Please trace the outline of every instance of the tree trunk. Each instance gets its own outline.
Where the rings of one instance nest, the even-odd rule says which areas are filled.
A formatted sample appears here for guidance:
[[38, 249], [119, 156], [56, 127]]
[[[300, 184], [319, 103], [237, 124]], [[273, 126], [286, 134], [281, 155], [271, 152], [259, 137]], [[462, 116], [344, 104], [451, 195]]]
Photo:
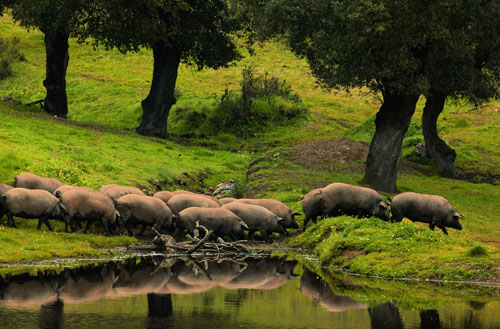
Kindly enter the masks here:
[[67, 105], [66, 84], [65, 78], [69, 60], [68, 43], [69, 34], [64, 32], [46, 32], [44, 39], [46, 54], [46, 78], [43, 83], [47, 91], [43, 109], [48, 113], [62, 117], [67, 117], [68, 109]]
[[438, 118], [444, 107], [446, 96], [436, 93], [432, 94], [434, 95], [428, 97], [423, 111], [422, 120], [422, 125], [425, 144], [426, 154], [430, 157], [434, 159], [438, 171], [442, 176], [452, 178], [455, 172], [454, 163], [456, 156], [456, 152], [443, 141], [438, 135], [436, 126]]
[[364, 177], [361, 183], [370, 185], [373, 189], [389, 192], [398, 192], [396, 184], [397, 171], [402, 149], [402, 142], [410, 123], [412, 115], [413, 115], [418, 97], [414, 95], [393, 95], [385, 93], [384, 98], [384, 102], [376, 116], [375, 124], [376, 128], [375, 134], [371, 142], [369, 153], [367, 158]]
[[142, 106], [143, 112], [141, 124], [135, 131], [142, 135], [164, 138], [167, 138], [167, 121], [169, 112], [171, 108], [176, 102], [174, 95], [174, 90], [176, 82], [178, 69], [180, 61], [180, 53], [175, 46], [169, 46], [164, 43], [154, 43], [153, 48], [154, 62], [153, 77], [150, 92], [146, 99], [142, 100]]

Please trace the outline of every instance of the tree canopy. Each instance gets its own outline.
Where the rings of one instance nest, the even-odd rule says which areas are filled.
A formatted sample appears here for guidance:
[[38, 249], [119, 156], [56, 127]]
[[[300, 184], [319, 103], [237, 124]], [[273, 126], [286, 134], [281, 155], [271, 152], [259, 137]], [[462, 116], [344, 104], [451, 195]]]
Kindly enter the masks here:
[[[306, 58], [314, 75], [322, 86], [329, 88], [351, 88], [368, 86], [373, 92], [382, 94], [384, 104], [377, 116], [376, 124], [377, 128], [370, 150], [364, 181], [376, 188], [391, 191], [396, 190], [395, 174], [401, 148], [400, 144], [414, 111], [415, 102], [420, 95], [430, 96], [439, 95], [438, 114], [431, 116], [431, 121], [436, 122], [446, 97], [463, 98], [476, 102], [490, 98], [497, 93], [500, 80], [499, 42], [500, 14], [498, 1], [489, 0], [446, 0], [432, 1], [410, 0], [313, 0], [309, 1], [293, 0], [275, 0], [267, 1], [233, 0], [236, 14], [245, 23], [244, 27], [259, 38], [267, 38], [279, 35], [284, 37], [293, 52]], [[382, 157], [390, 155], [394, 160], [386, 164]], [[384, 142], [392, 147], [381, 147]], [[385, 137], [377, 138], [385, 131]]]

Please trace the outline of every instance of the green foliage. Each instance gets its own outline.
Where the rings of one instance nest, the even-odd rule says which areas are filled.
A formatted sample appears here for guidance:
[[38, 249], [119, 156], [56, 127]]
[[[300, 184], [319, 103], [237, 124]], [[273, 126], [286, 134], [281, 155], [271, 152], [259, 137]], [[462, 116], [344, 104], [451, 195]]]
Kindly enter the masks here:
[[13, 62], [18, 61], [26, 61], [25, 57], [19, 48], [19, 44], [20, 40], [18, 38], [14, 37], [10, 42], [0, 37], [0, 81], [12, 75], [12, 66]]
[[[48, 177], [55, 178], [68, 185], [81, 186], [90, 186], [90, 183], [85, 179], [89, 172], [88, 171], [84, 164], [66, 159], [55, 158], [51, 158], [38, 165], [28, 166], [27, 171], [37, 174], [43, 177]], [[110, 171], [109, 167], [103, 169]]]
[[243, 198], [245, 197], [246, 187], [245, 183], [239, 180], [239, 179], [235, 179], [233, 183], [233, 187], [230, 194], [231, 194], [231, 197], [236, 198]]
[[91, 1], [85, 8], [90, 12], [83, 17], [79, 32], [80, 42], [91, 36], [94, 47], [102, 43], [107, 49], [116, 48], [122, 52], [133, 51], [138, 51], [140, 47], [153, 47], [161, 44], [166, 45], [179, 57], [176, 61], [181, 60], [186, 63], [195, 65], [199, 69], [206, 67], [214, 68], [225, 67], [241, 57], [230, 35], [234, 30], [235, 26], [230, 20], [226, 1], [220, 0], [201, 1], [197, 0], [182, 1], [178, 0], [166, 1], [144, 0], [137, 1], [119, 0], [114, 1], [100, 0]]
[[487, 254], [487, 250], [482, 246], [474, 246], [467, 251], [467, 256], [471, 257], [486, 256]]
[[307, 116], [308, 111], [300, 100], [297, 94], [293, 93], [289, 84], [274, 77], [269, 77], [267, 73], [262, 76], [256, 76], [253, 68], [248, 67], [243, 70], [243, 78], [241, 82], [241, 95], [236, 94], [227, 88], [216, 107], [208, 115], [206, 122], [200, 126], [200, 131], [210, 135], [215, 135], [220, 132], [224, 132], [234, 134], [238, 136], [248, 136], [255, 133], [264, 131], [272, 125], [288, 125], [296, 119], [303, 118]]
[[[6, 7], [10, 8], [13, 18], [26, 28], [37, 28], [46, 33], [53, 32], [51, 33], [75, 34], [80, 23], [79, 19], [84, 9], [83, 1], [79, 0], [66, 1], [50, 0], [22, 0], [18, 1], [2, 0], [0, 3], [0, 8], [4, 3]], [[90, 6], [85, 9], [93, 8]]]

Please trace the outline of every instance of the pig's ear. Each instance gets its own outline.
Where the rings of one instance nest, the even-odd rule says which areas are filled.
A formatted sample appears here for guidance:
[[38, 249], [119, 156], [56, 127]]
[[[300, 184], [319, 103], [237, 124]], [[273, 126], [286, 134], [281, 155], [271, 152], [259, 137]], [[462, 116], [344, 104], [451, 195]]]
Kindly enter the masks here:
[[387, 209], [388, 205], [386, 202], [382, 201], [379, 203], [379, 207], [385, 209]]
[[463, 215], [459, 214], [461, 213], [456, 212], [455, 211], [453, 215], [454, 219], [464, 218], [463, 217]]

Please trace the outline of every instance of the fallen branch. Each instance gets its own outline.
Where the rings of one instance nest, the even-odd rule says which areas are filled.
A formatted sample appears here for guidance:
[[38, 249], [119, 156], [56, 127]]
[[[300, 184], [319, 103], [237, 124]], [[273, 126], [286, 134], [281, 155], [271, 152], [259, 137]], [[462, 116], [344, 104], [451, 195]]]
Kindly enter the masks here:
[[191, 249], [186, 253], [189, 255], [190, 255], [195, 251], [197, 250], [206, 243], [206, 242], [212, 235], [213, 231], [209, 231], [208, 229], [201, 225], [200, 226], [198, 222], [196, 223], [197, 227], [198, 227], [204, 230], [205, 234], [205, 236]]

